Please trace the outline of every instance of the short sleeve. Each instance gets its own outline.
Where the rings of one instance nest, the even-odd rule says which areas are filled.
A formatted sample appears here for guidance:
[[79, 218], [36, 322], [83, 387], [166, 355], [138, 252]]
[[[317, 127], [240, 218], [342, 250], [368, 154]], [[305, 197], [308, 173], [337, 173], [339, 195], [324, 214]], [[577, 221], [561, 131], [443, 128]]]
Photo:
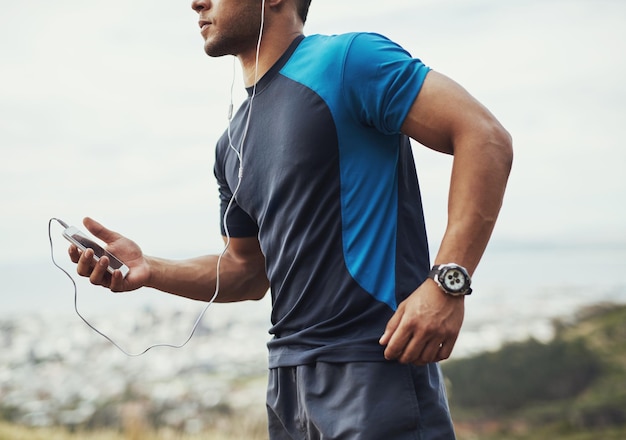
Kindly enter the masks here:
[[220, 164], [219, 154], [216, 154], [216, 160], [214, 168], [214, 173], [218, 183], [220, 203], [220, 227], [222, 236], [239, 237], [249, 237], [258, 236], [258, 227], [256, 223], [234, 200], [230, 203], [233, 194], [225, 176], [223, 169]]
[[398, 134], [402, 125], [423, 84], [425, 78], [430, 69], [418, 59], [413, 57], [402, 47], [381, 35], [369, 33], [361, 33], [354, 38], [346, 55], [343, 73], [344, 94], [356, 118], [363, 124], [374, 127], [386, 134]]

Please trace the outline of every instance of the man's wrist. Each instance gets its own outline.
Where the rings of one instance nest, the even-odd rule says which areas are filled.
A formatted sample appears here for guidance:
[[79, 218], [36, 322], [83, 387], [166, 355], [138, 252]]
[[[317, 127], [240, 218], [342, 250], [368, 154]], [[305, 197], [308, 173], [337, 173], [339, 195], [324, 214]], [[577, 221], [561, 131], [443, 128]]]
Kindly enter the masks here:
[[447, 263], [434, 265], [428, 275], [428, 278], [432, 279], [439, 287], [442, 291], [451, 296], [457, 297], [461, 296], [462, 297], [472, 293], [471, 284], [471, 278], [467, 270], [461, 265], [454, 263]]

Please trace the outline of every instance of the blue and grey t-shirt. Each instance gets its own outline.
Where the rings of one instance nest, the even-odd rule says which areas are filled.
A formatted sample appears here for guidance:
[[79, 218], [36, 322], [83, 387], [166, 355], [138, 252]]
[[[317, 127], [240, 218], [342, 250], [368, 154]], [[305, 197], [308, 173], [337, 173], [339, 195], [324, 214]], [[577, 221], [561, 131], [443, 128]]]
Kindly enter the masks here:
[[[401, 301], [416, 289], [426, 277], [429, 269], [429, 257], [419, 187], [409, 139], [400, 133], [400, 128], [423, 83], [429, 69], [396, 44], [377, 34], [355, 33], [335, 36], [298, 37], [277, 63], [258, 82], [243, 150], [243, 173], [241, 186], [227, 216], [228, 232], [233, 237], [258, 236], [265, 257], [273, 304], [271, 333], [274, 337], [269, 343], [270, 367], [297, 365], [315, 362], [383, 361], [383, 348], [377, 344], [387, 322]], [[217, 144], [215, 172], [220, 188], [222, 216], [238, 183], [239, 160], [225, 133]], [[232, 146], [239, 149], [245, 127], [252, 91], [250, 87], [248, 97], [236, 114], [231, 125]]]

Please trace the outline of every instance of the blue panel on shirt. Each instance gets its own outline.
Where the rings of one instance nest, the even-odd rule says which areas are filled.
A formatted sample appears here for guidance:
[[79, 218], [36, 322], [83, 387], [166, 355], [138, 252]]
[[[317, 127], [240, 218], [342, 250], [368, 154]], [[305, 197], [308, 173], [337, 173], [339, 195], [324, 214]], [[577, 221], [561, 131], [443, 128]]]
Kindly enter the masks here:
[[[348, 34], [339, 36], [311, 36], [302, 41], [294, 54], [281, 70], [281, 74], [308, 87], [320, 96], [328, 106], [336, 124], [339, 144], [343, 249], [346, 266], [352, 277], [369, 293], [395, 310], [397, 305], [395, 284], [398, 200], [398, 153], [401, 142], [400, 128], [418, 93], [429, 69], [393, 42], [377, 34]], [[312, 49], [320, 62], [310, 63]]]

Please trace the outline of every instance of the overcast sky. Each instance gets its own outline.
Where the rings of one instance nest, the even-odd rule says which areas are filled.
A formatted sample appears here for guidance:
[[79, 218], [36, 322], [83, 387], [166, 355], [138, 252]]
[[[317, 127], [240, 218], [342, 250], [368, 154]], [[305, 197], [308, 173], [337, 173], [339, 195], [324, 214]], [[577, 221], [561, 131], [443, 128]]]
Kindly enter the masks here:
[[[47, 221], [56, 216], [76, 225], [88, 214], [138, 241], [148, 253], [176, 257], [220, 250], [217, 192], [212, 172], [214, 143], [225, 127], [234, 64], [232, 58], [210, 59], [204, 54], [196, 16], [188, 1], [109, 0], [105, 2], [31, 0], [0, 3], [0, 186], [0, 263], [39, 261], [48, 258]], [[516, 158], [505, 204], [493, 243], [526, 242], [626, 243], [626, 147], [626, 56], [626, 2], [603, 0], [466, 0], [462, 2], [447, 0], [313, 0], [306, 30], [307, 34], [373, 30], [391, 37], [431, 67], [455, 79], [491, 109], [513, 136]], [[450, 159], [415, 146], [431, 237], [435, 242], [443, 231]], [[235, 104], [244, 97], [239, 67], [235, 65]]]

